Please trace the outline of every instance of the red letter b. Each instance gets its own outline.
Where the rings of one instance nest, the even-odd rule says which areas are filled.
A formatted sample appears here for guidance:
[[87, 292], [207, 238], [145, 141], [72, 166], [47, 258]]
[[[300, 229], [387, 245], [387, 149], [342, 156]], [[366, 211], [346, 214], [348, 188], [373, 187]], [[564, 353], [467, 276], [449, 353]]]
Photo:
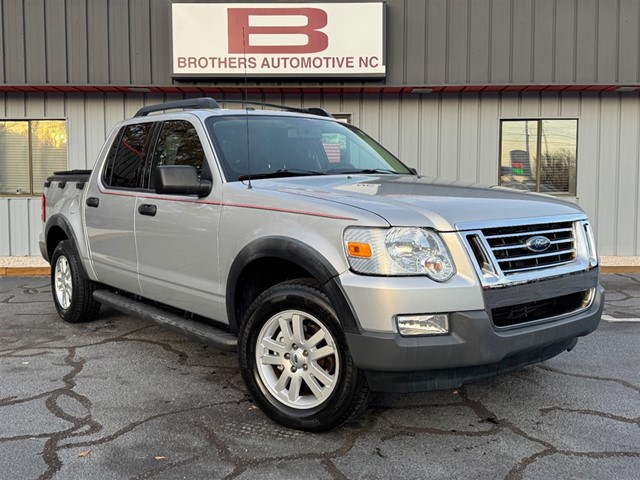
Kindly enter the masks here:
[[[319, 30], [327, 25], [328, 21], [326, 12], [316, 8], [228, 8], [228, 41], [229, 53], [239, 54], [244, 53], [260, 54], [277, 53], [313, 53], [325, 50], [328, 46], [328, 36]], [[301, 26], [249, 26], [249, 16], [305, 16], [308, 24]], [[303, 45], [252, 45], [250, 41], [250, 35], [265, 35], [267, 40], [269, 35], [306, 35], [307, 43]]]

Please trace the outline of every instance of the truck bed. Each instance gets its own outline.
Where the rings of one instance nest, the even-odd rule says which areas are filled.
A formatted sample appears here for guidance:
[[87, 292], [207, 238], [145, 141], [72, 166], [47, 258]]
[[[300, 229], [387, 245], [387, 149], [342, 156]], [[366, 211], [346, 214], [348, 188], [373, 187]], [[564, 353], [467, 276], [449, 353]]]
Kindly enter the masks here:
[[82, 189], [84, 185], [89, 179], [92, 170], [82, 170], [76, 169], [74, 170], [53, 172], [55, 173], [48, 177], [44, 184], [45, 188], [50, 187], [53, 182], [58, 182], [59, 188], [64, 188], [68, 182], [75, 182], [77, 188]]

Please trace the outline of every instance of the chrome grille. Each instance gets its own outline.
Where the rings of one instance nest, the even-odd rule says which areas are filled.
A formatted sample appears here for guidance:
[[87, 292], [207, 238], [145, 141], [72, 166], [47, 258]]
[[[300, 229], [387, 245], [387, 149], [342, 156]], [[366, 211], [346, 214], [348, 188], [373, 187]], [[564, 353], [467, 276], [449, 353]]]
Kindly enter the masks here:
[[[483, 235], [502, 273], [506, 275], [515, 273], [548, 268], [569, 263], [576, 259], [576, 243], [574, 232], [573, 222], [559, 222], [557, 223], [500, 227], [482, 229]], [[535, 238], [546, 246], [548, 239], [548, 247], [541, 251], [535, 251]]]

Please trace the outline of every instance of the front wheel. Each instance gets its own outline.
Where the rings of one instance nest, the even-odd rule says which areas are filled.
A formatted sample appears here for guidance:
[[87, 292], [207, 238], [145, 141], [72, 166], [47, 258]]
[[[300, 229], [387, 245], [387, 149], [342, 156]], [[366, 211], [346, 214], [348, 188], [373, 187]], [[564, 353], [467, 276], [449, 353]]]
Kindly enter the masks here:
[[250, 393], [258, 405], [269, 417], [285, 426], [310, 431], [323, 431], [336, 427], [358, 415], [365, 409], [368, 397], [368, 389], [364, 375], [354, 364], [338, 319], [326, 295], [314, 284], [308, 281], [299, 280], [279, 284], [267, 290], [254, 301], [248, 311], [240, 333], [239, 344], [239, 354], [243, 377]]
[[93, 299], [94, 283], [86, 277], [81, 265], [79, 256], [70, 241], [66, 240], [59, 243], [52, 254], [51, 286], [56, 310], [62, 319], [70, 323], [76, 323], [90, 320], [96, 317], [101, 305]]

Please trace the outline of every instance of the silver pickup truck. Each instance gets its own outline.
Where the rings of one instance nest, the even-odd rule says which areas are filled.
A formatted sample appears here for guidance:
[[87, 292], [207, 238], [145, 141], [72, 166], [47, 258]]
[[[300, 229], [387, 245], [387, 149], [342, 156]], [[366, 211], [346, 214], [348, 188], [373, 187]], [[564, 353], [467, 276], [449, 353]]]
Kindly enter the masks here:
[[52, 266], [51, 283], [56, 310], [67, 323], [93, 319], [103, 304], [150, 320], [223, 349], [236, 350], [245, 383], [254, 400], [268, 416], [286, 426], [311, 431], [328, 430], [364, 411], [370, 391], [409, 392], [451, 388], [550, 358], [574, 347], [578, 338], [597, 329], [604, 303], [593, 233], [587, 217], [579, 207], [556, 198], [498, 188], [485, 188], [419, 176], [359, 129], [335, 120], [321, 109], [287, 110], [222, 109], [214, 99], [204, 98], [148, 106], [113, 128], [92, 171], [58, 172], [46, 181], [40, 249]]

